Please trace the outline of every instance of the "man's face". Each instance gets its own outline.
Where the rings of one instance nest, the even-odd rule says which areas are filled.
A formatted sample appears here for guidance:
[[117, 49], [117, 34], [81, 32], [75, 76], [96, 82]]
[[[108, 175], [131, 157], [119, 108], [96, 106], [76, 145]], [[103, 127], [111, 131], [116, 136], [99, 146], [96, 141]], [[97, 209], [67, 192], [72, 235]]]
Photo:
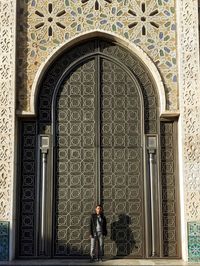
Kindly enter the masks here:
[[98, 215], [101, 214], [102, 210], [103, 209], [99, 206], [97, 206], [95, 210], [96, 210], [96, 214]]

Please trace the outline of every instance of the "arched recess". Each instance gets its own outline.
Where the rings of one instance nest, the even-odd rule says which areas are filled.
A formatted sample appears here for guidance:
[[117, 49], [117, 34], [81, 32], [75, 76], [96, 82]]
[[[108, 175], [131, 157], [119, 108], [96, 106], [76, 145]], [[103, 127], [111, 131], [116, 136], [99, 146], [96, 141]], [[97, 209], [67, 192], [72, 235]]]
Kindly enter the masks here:
[[[101, 87], [101, 78], [102, 74], [101, 67], [101, 60], [113, 61], [110, 67], [105, 66], [105, 74], [111, 72], [117, 66], [121, 67], [121, 72], [132, 80], [126, 87], [134, 85], [138, 95], [138, 101], [141, 111], [140, 122], [141, 128], [139, 145], [141, 158], [139, 167], [141, 171], [139, 175], [140, 184], [133, 186], [134, 181], [130, 183], [132, 199], [138, 201], [133, 197], [140, 191], [141, 204], [138, 209], [134, 206], [132, 222], [138, 230], [135, 234], [136, 242], [132, 253], [115, 252], [113, 241], [107, 242], [107, 250], [113, 250], [107, 253], [114, 255], [130, 255], [135, 258], [164, 257], [179, 257], [177, 226], [178, 221], [177, 214], [176, 170], [174, 164], [175, 154], [174, 135], [175, 129], [173, 121], [160, 122], [160, 107], [157, 87], [152, 80], [152, 76], [138, 58], [122, 46], [104, 39], [94, 38], [89, 41], [85, 41], [69, 49], [57, 58], [49, 67], [40, 83], [37, 104], [37, 117], [30, 121], [22, 121], [21, 125], [22, 131], [21, 176], [21, 199], [19, 223], [19, 256], [47, 256], [69, 257], [73, 255], [82, 256], [89, 251], [82, 246], [88, 248], [89, 243], [87, 238], [79, 249], [64, 241], [61, 245], [58, 253], [54, 244], [64, 232], [66, 228], [62, 225], [60, 231], [55, 229], [59, 220], [65, 221], [67, 213], [55, 220], [55, 215], [61, 210], [56, 205], [56, 196], [66, 192], [67, 186], [59, 191], [54, 188], [61, 186], [59, 176], [56, 153], [60, 135], [56, 135], [57, 128], [62, 131], [60, 123], [56, 124], [56, 115], [60, 103], [56, 103], [58, 95], [61, 95], [66, 82], [76, 73], [76, 65], [81, 67], [81, 62], [86, 62], [90, 57], [97, 61], [95, 70], [96, 84]], [[101, 199], [101, 190], [95, 197], [94, 203]], [[97, 102], [99, 112], [103, 111], [102, 105]], [[119, 246], [123, 249], [125, 243], [118, 241]], [[97, 122], [96, 132], [101, 132]], [[137, 213], [142, 213], [142, 217], [138, 218]], [[97, 98], [101, 100], [101, 92]], [[126, 94], [124, 98], [130, 98]], [[102, 147], [97, 143], [96, 147]], [[127, 192], [130, 186], [126, 186]], [[70, 129], [64, 128], [64, 131]], [[112, 78], [116, 75], [112, 74]], [[74, 252], [68, 250], [76, 250]]]
[[37, 100], [41, 82], [45, 73], [49, 67], [61, 54], [79, 43], [83, 42], [88, 39], [95, 38], [102, 38], [106, 39], [111, 42], [118, 43], [133, 55], [137, 61], [139, 61], [142, 66], [148, 74], [151, 81], [154, 86], [157, 93], [159, 99], [158, 103], [159, 107], [159, 112], [160, 116], [168, 113], [166, 109], [166, 98], [165, 89], [163, 84], [162, 79], [156, 67], [152, 61], [144, 51], [133, 43], [121, 36], [114, 33], [111, 33], [104, 30], [93, 30], [95, 31], [90, 31], [80, 35], [81, 36], [76, 36], [72, 38], [68, 41], [60, 46], [55, 50], [51, 53], [44, 63], [42, 63], [36, 74], [32, 87], [30, 103], [30, 115], [35, 115], [37, 111]]

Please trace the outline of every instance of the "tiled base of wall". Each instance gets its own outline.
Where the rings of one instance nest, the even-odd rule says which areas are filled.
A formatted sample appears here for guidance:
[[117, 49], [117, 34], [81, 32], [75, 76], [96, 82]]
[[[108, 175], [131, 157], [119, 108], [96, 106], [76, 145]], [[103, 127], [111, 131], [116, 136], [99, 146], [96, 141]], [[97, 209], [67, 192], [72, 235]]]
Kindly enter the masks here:
[[200, 222], [189, 222], [188, 225], [188, 260], [192, 262], [200, 262]]
[[0, 261], [4, 260], [8, 260], [9, 256], [9, 222], [3, 221], [1, 222], [0, 223]]

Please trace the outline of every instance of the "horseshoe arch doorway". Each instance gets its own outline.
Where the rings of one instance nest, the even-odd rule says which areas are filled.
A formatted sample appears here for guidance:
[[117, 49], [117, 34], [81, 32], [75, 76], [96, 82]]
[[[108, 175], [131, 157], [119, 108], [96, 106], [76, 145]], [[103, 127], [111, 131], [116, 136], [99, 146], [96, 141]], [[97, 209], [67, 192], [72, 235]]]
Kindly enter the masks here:
[[21, 146], [20, 182], [19, 197], [20, 201], [19, 208], [20, 212], [18, 220], [18, 248], [17, 252], [19, 257], [38, 257], [71, 258], [88, 256], [90, 244], [88, 232], [89, 218], [97, 203], [102, 203], [108, 222], [108, 236], [105, 242], [105, 255], [115, 257], [145, 258], [154, 257], [179, 257], [178, 243], [179, 239], [177, 212], [177, 170], [175, 166], [176, 154], [176, 121], [172, 120], [161, 121], [159, 117], [158, 99], [156, 91], [149, 75], [140, 61], [124, 48], [114, 43], [99, 39], [95, 39], [72, 48], [61, 56], [51, 65], [41, 83], [38, 98], [38, 113], [36, 118], [20, 120]]

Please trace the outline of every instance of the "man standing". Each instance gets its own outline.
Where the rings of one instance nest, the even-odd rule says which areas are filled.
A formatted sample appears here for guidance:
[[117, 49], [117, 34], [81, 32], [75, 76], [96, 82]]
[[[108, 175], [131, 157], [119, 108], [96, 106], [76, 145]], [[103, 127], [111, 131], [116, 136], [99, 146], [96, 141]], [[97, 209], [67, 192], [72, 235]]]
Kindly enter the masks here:
[[96, 241], [98, 245], [98, 254], [97, 258], [101, 260], [104, 254], [104, 238], [107, 234], [107, 230], [106, 219], [104, 215], [103, 214], [103, 209], [101, 205], [97, 205], [95, 209], [95, 213], [91, 215], [90, 224], [90, 231], [91, 245], [91, 249], [90, 254], [91, 258], [90, 260], [91, 262], [94, 261], [95, 253], [95, 251]]

